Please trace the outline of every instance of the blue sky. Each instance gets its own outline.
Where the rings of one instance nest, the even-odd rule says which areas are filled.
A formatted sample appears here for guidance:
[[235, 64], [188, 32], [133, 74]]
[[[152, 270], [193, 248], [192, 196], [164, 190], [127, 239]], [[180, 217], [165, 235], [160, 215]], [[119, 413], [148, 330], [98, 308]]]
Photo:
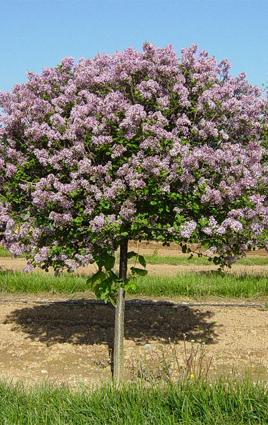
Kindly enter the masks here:
[[41, 72], [42, 68], [56, 65], [64, 56], [89, 57], [101, 52], [109, 53], [129, 47], [140, 49], [144, 41], [149, 41], [161, 47], [171, 43], [178, 53], [184, 47], [196, 43], [218, 59], [228, 58], [232, 64], [234, 74], [244, 71], [251, 82], [260, 86], [268, 84], [268, 0], [0, 0], [0, 10], [1, 22], [0, 29], [1, 49], [0, 72], [0, 90], [10, 90], [14, 84], [25, 81], [25, 75], [27, 71]]

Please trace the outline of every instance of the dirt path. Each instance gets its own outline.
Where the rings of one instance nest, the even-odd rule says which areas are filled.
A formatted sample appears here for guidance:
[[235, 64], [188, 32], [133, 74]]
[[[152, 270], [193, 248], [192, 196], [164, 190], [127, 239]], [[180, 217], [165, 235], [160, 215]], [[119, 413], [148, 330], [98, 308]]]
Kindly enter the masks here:
[[[167, 276], [174, 276], [180, 273], [204, 271], [213, 270], [217, 270], [217, 266], [213, 265], [198, 265], [189, 263], [189, 264], [172, 265], [164, 264], [147, 264], [147, 268], [148, 272], [152, 275]], [[239, 273], [253, 273], [268, 274], [268, 265], [251, 265], [246, 265], [234, 264], [231, 269], [226, 270], [226, 272]], [[26, 264], [26, 260], [22, 258], [18, 258], [14, 259], [9, 257], [0, 257], [0, 267], [5, 270], [22, 271]], [[85, 274], [89, 275], [97, 270], [94, 264], [86, 267], [80, 268], [76, 271], [81, 274]]]
[[[185, 371], [186, 359], [193, 350], [197, 350], [192, 366], [196, 375], [200, 369], [200, 354], [204, 351], [203, 367], [212, 359], [210, 375], [231, 373], [233, 369], [237, 374], [249, 371], [254, 378], [268, 379], [268, 312], [259, 306], [232, 306], [228, 307], [211, 305], [199, 306], [191, 306], [159, 301], [131, 301], [126, 308], [126, 338], [125, 343], [126, 377], [133, 379], [139, 375], [159, 377], [167, 368], [174, 378]], [[76, 387], [79, 383], [98, 384], [111, 379], [110, 358], [113, 334], [113, 308], [94, 301], [83, 300], [74, 302], [68, 302], [54, 296], [53, 301], [28, 298], [24, 301], [0, 295], [0, 379], [21, 380], [29, 384], [39, 382], [44, 379], [55, 383], [65, 383]]]

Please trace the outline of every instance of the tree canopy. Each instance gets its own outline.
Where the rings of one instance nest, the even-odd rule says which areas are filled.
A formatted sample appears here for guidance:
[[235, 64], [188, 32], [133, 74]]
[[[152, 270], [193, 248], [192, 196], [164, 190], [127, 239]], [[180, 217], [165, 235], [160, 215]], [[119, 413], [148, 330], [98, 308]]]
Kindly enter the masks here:
[[82, 59], [77, 63], [71, 58], [64, 59], [57, 67], [46, 69], [39, 75], [29, 73], [27, 82], [14, 87], [13, 91], [0, 94], [1, 115], [0, 120], [0, 173], [1, 195], [0, 219], [2, 224], [2, 235], [10, 251], [16, 255], [26, 250], [29, 258], [28, 268], [38, 265], [47, 270], [51, 265], [55, 270], [70, 269], [96, 261], [100, 268], [113, 268], [115, 251], [123, 240], [155, 240], [181, 243], [185, 250], [187, 244], [198, 242], [207, 246], [217, 264], [226, 265], [249, 248], [264, 242], [264, 231], [268, 224], [267, 192], [268, 180], [267, 164], [264, 159], [268, 152], [261, 139], [264, 123], [265, 102], [259, 89], [249, 84], [244, 74], [232, 77], [228, 61], [219, 62], [194, 46], [183, 50], [179, 58], [171, 47], [157, 48], [146, 42], [141, 52], [130, 49], [110, 55], [99, 55], [92, 59]]

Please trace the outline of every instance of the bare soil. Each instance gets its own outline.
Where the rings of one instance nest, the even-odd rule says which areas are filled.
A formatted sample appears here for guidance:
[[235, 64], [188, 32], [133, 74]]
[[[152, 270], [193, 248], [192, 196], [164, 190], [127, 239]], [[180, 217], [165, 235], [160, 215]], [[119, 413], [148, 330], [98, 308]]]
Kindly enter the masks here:
[[[256, 379], [268, 379], [268, 311], [256, 306], [223, 306], [219, 305], [191, 306], [160, 301], [135, 301], [127, 302], [125, 344], [126, 379], [135, 379], [139, 376], [164, 379], [168, 372], [173, 379], [188, 372], [193, 378], [200, 373], [211, 376], [235, 373], [239, 375], [249, 373]], [[68, 301], [55, 297], [46, 300], [36, 299], [30, 296], [23, 300], [0, 295], [0, 379], [15, 381], [19, 380], [29, 384], [37, 383], [44, 380], [55, 383], [76, 386], [82, 383], [97, 385], [111, 379], [111, 361], [114, 312], [113, 307], [91, 300]]]
[[[248, 373], [255, 379], [268, 379], [268, 312], [260, 305], [243, 305], [242, 301], [230, 300], [230, 306], [221, 305], [222, 300], [209, 299], [206, 305], [189, 306], [176, 299], [177, 305], [170, 301], [144, 299], [137, 301], [129, 301], [126, 308], [125, 357], [125, 371], [126, 379], [146, 378], [165, 379], [168, 373], [173, 380], [188, 373], [194, 379], [198, 374], [213, 376], [232, 374], [241, 375]], [[30, 385], [44, 381], [76, 387], [82, 384], [99, 385], [111, 379], [111, 370], [114, 312], [113, 307], [89, 299], [87, 294], [77, 294], [68, 299], [49, 294], [38, 295], [22, 295], [0, 294], [0, 380], [22, 381]], [[147, 265], [151, 274], [160, 275], [175, 275], [180, 272], [208, 270], [216, 266], [185, 265]], [[138, 247], [141, 253], [165, 255], [178, 255], [174, 247], [164, 248], [154, 244], [144, 245]], [[0, 266], [5, 269], [22, 270], [26, 264], [23, 258], [16, 259], [0, 258]], [[251, 266], [233, 265], [232, 272], [267, 273], [268, 266]], [[94, 265], [79, 270], [79, 273], [90, 273], [96, 269]]]

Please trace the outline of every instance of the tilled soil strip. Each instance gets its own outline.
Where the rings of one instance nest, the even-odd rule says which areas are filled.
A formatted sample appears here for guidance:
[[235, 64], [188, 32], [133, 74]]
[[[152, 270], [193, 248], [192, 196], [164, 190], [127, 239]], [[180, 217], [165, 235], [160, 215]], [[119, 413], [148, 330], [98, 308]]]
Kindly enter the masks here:
[[[198, 375], [200, 366], [200, 359], [204, 352], [205, 357], [202, 363], [210, 365], [209, 376], [234, 376], [242, 377], [246, 372], [256, 380], [268, 380], [268, 311], [264, 310], [265, 300], [259, 299], [254, 302], [249, 300], [219, 299], [194, 300], [174, 299], [139, 299], [133, 298], [126, 301], [125, 334], [125, 364], [126, 378], [132, 380], [140, 376], [141, 367], [154, 376], [159, 376], [166, 366], [175, 380], [185, 371], [189, 356], [196, 352], [193, 367]], [[111, 380], [111, 352], [114, 330], [114, 314], [113, 307], [95, 299], [85, 298], [80, 293], [74, 298], [46, 294], [30, 297], [25, 294], [14, 298], [7, 294], [0, 294], [0, 380], [22, 381], [30, 385], [45, 381], [73, 386], [84, 384], [96, 385]], [[166, 361], [163, 367], [163, 357]]]

